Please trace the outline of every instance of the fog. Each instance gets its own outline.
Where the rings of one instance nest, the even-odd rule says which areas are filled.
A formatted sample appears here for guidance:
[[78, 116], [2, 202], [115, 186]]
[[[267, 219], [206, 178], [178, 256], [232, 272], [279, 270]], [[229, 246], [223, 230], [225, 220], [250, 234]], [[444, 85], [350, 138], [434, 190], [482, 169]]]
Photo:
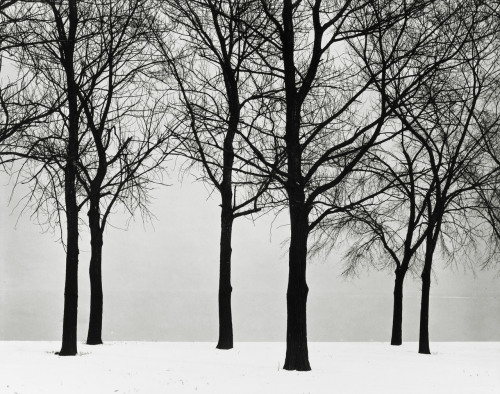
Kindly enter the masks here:
[[[211, 197], [202, 184], [191, 182], [187, 177], [183, 184], [172, 181], [172, 186], [156, 189], [151, 209], [157, 218], [146, 224], [139, 217], [129, 223], [128, 230], [124, 230], [126, 217], [119, 212], [112, 218], [104, 239], [103, 281], [104, 293], [103, 340], [192, 341], [216, 341], [218, 326], [217, 310], [219, 219], [219, 201]], [[46, 232], [29, 218], [29, 210], [19, 218], [20, 207], [15, 208], [16, 196], [8, 207], [11, 188], [3, 176], [0, 191], [0, 340], [59, 340], [62, 332], [64, 281], [64, 249], [58, 241], [58, 234]], [[284, 341], [286, 337], [287, 231], [287, 218], [285, 212], [276, 218], [271, 214], [254, 221], [242, 217], [236, 221], [233, 238], [233, 318], [235, 341]], [[391, 272], [370, 271], [348, 281], [340, 277], [342, 266], [340, 252], [325, 258], [313, 258], [308, 265], [308, 340], [313, 341], [390, 341], [393, 278]], [[430, 341], [500, 341], [500, 288], [496, 270], [484, 272], [477, 270], [475, 276], [461, 267], [447, 268], [438, 260], [431, 290], [430, 321]], [[403, 341], [418, 341], [420, 286], [418, 278], [407, 277], [404, 302]], [[80, 241], [80, 284], [78, 340], [86, 339], [89, 308], [88, 266], [90, 251], [88, 236], [83, 234]], [[81, 213], [82, 220], [86, 219], [86, 212]]]

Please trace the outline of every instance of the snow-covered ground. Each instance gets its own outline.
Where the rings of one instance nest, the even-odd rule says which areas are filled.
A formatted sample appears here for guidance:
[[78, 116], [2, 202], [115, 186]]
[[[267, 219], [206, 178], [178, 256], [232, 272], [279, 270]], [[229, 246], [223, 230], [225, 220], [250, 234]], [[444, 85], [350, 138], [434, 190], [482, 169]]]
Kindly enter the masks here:
[[418, 355], [416, 343], [407, 343], [400, 347], [392, 347], [385, 343], [309, 343], [311, 372], [292, 372], [282, 370], [286, 345], [282, 343], [236, 343], [235, 349], [228, 351], [216, 350], [213, 343], [153, 342], [116, 342], [98, 346], [79, 345], [79, 355], [75, 357], [59, 357], [54, 354], [61, 345], [56, 342], [0, 342], [0, 393], [12, 394], [75, 393], [97, 394], [102, 393], [233, 393], [323, 393], [356, 394], [373, 393], [424, 394], [439, 393], [500, 394], [500, 342], [431, 343], [432, 356]]

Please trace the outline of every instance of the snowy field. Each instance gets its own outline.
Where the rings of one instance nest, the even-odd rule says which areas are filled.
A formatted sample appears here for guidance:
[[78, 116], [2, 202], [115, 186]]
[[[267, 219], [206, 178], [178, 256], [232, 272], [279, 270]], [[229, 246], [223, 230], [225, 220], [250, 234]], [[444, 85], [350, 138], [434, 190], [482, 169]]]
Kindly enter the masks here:
[[392, 347], [384, 343], [310, 343], [310, 360], [313, 371], [307, 372], [291, 372], [282, 370], [285, 348], [284, 343], [237, 343], [235, 349], [228, 351], [215, 350], [213, 343], [151, 342], [115, 342], [95, 347], [79, 344], [79, 355], [75, 357], [58, 357], [53, 353], [59, 349], [59, 342], [0, 342], [0, 393], [14, 394], [71, 393], [149, 393], [329, 393], [350, 394], [373, 393], [424, 394], [439, 393], [500, 394], [500, 342], [452, 343], [431, 343], [432, 356], [417, 355], [417, 343], [407, 343], [400, 347]]

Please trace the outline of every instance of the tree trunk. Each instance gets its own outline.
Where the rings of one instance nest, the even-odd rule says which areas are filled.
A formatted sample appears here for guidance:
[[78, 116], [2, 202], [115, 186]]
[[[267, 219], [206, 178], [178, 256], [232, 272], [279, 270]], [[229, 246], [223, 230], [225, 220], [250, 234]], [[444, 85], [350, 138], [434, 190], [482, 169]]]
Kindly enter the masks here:
[[[421, 306], [420, 315], [419, 346], [419, 353], [424, 354], [431, 354], [429, 343], [429, 304], [433, 256], [436, 246], [442, 222], [443, 209], [437, 206], [434, 211], [437, 212], [438, 220], [430, 223], [429, 224], [430, 229], [426, 237], [426, 246], [424, 264], [421, 276], [422, 282]], [[429, 217], [432, 217], [431, 212], [429, 207]]]
[[294, 58], [295, 49], [294, 24], [294, 3], [290, 0], [284, 0], [282, 12], [283, 33], [281, 34], [286, 104], [286, 118], [285, 139], [287, 155], [287, 181], [286, 188], [289, 205], [290, 223], [289, 274], [287, 292], [287, 343], [285, 363], [283, 369], [288, 370], [308, 371], [311, 369], [308, 357], [306, 309], [308, 290], [306, 279], [307, 244], [309, 230], [308, 217], [309, 213], [305, 203], [305, 183], [302, 173], [302, 149], [300, 136], [301, 118], [301, 106], [305, 96], [303, 92], [299, 97], [296, 83], [297, 73]]
[[74, 179], [74, 170], [67, 168], [72, 166], [68, 165], [66, 170], [65, 189], [65, 194], [67, 218], [67, 240], [66, 263], [63, 325], [62, 346], [59, 355], [64, 356], [71, 356], [77, 354], [77, 320], [78, 298], [78, 257], [79, 253], [78, 240], [78, 209], [76, 205], [76, 199]]
[[392, 328], [391, 345], [398, 346], [402, 344], [402, 325], [403, 303], [403, 287], [406, 270], [401, 268], [397, 268], [395, 272], [395, 282], [393, 296], [394, 296], [393, 305], [393, 319]]
[[291, 234], [289, 254], [289, 276], [287, 292], [287, 340], [286, 357], [284, 365], [284, 370], [290, 370], [307, 371], [311, 370], [308, 357], [306, 312], [306, 308], [308, 292], [308, 287], [306, 281], [306, 269], [308, 226], [307, 214], [303, 206], [296, 207], [291, 205], [290, 209], [291, 227]]
[[79, 146], [78, 132], [79, 126], [77, 93], [74, 75], [73, 58], [77, 25], [78, 21], [76, 0], [69, 0], [68, 4], [69, 14], [69, 30], [67, 39], [60, 43], [65, 55], [64, 64], [66, 74], [68, 107], [68, 142], [66, 154], [66, 162], [64, 176], [65, 201], [67, 228], [65, 289], [62, 346], [59, 355], [68, 356], [77, 354], [77, 320], [78, 298], [78, 257], [79, 253], [78, 238], [78, 207], [76, 193], [76, 177]]
[[230, 198], [228, 207], [227, 201], [223, 201], [221, 216], [220, 258], [219, 292], [218, 295], [219, 319], [219, 338], [217, 346], [218, 349], [233, 349], [233, 332], [232, 321], [231, 298], [232, 291], [231, 280], [231, 258], [232, 250], [231, 245], [233, 218]]
[[88, 213], [89, 219], [89, 225], [91, 237], [91, 256], [89, 270], [90, 284], [91, 288], [90, 311], [88, 334], [86, 343], [89, 345], [95, 345], [102, 344], [102, 327], [103, 305], [102, 276], [102, 257], [103, 235], [100, 226], [100, 216], [98, 203], [92, 202]]
[[421, 275], [422, 281], [421, 307], [420, 316], [419, 348], [419, 353], [424, 354], [431, 354], [429, 344], [429, 300], [430, 294], [431, 276], [432, 254], [429, 256], [426, 255], [425, 259], [425, 263], [423, 271]]
[[[219, 189], [221, 196], [221, 220], [219, 289], [218, 297], [219, 319], [219, 337], [217, 347], [219, 349], [233, 349], [233, 334], [231, 300], [232, 291], [231, 280], [231, 259], [232, 249], [231, 245], [232, 233], [232, 227], [234, 219], [233, 204], [232, 179], [234, 159], [235, 155], [233, 146], [234, 138], [237, 132], [240, 121], [240, 110], [238, 82], [229, 57], [225, 57], [221, 65], [223, 72], [226, 91], [228, 102], [229, 113], [228, 126], [224, 140], [223, 161], [223, 167], [222, 178]], [[226, 45], [222, 41], [220, 45]]]

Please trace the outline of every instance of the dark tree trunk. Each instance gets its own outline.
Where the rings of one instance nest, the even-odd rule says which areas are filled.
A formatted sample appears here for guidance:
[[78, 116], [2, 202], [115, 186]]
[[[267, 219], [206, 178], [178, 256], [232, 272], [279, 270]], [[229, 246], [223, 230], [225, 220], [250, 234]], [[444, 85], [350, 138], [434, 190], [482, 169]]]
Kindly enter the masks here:
[[228, 98], [229, 116], [228, 126], [224, 140], [223, 163], [223, 168], [222, 179], [219, 190], [221, 195], [221, 225], [220, 248], [220, 259], [219, 263], [220, 267], [219, 282], [218, 304], [219, 310], [219, 337], [217, 347], [219, 349], [233, 349], [233, 333], [231, 299], [232, 292], [231, 279], [231, 259], [232, 249], [231, 244], [233, 219], [234, 221], [232, 182], [234, 159], [235, 158], [233, 143], [239, 125], [240, 113], [240, 108], [238, 86], [231, 64], [230, 59], [226, 59], [223, 68], [226, 91]]
[[432, 254], [425, 256], [425, 263], [423, 271], [421, 275], [422, 283], [421, 305], [420, 316], [419, 346], [419, 353], [424, 354], [431, 354], [430, 350], [429, 341], [429, 300], [430, 294], [431, 276]]
[[76, 195], [76, 164], [78, 160], [79, 141], [78, 136], [78, 108], [76, 84], [74, 78], [73, 57], [77, 24], [78, 22], [76, 0], [69, 0], [69, 30], [67, 39], [60, 37], [62, 41], [60, 45], [65, 56], [64, 65], [66, 74], [69, 124], [68, 129], [68, 140], [64, 182], [65, 192], [65, 202], [67, 225], [66, 263], [65, 289], [62, 346], [59, 355], [68, 356], [77, 354], [77, 320], [78, 298], [78, 257], [79, 253], [78, 238], [78, 207]]
[[403, 287], [406, 271], [400, 267], [396, 269], [395, 274], [395, 282], [393, 296], [394, 296], [393, 305], [393, 319], [392, 328], [391, 345], [398, 346], [402, 344], [402, 326], [403, 304]]
[[78, 209], [76, 205], [76, 200], [74, 179], [74, 170], [67, 168], [72, 166], [68, 165], [66, 170], [65, 189], [66, 208], [67, 216], [67, 240], [66, 263], [63, 327], [62, 342], [62, 346], [59, 355], [64, 356], [77, 355], [77, 320], [78, 298], [78, 257], [79, 253], [78, 240]]
[[307, 214], [303, 206], [296, 207], [290, 206], [291, 230], [291, 234], [289, 254], [289, 276], [287, 292], [287, 336], [286, 357], [284, 365], [284, 370], [290, 370], [307, 371], [311, 370], [308, 357], [307, 331], [306, 316], [306, 308], [308, 292], [308, 287], [306, 281], [306, 265], [308, 230], [308, 225]]
[[103, 305], [102, 276], [102, 256], [103, 236], [100, 225], [99, 201], [96, 202], [91, 202], [91, 206], [88, 213], [91, 238], [91, 256], [89, 270], [90, 283], [91, 289], [90, 312], [88, 333], [87, 340], [87, 345], [95, 345], [102, 344], [102, 327]]
[[305, 183], [302, 173], [302, 149], [300, 137], [301, 119], [301, 107], [308, 90], [298, 92], [296, 82], [297, 71], [294, 60], [295, 47], [294, 40], [293, 4], [291, 0], [284, 0], [282, 9], [283, 31], [281, 35], [286, 105], [286, 121], [285, 138], [287, 158], [287, 174], [286, 189], [288, 197], [290, 218], [289, 274], [287, 292], [287, 342], [285, 363], [283, 369], [288, 370], [308, 371], [311, 369], [308, 357], [306, 310], [308, 291], [306, 276], [307, 246], [309, 231], [308, 216], [309, 212], [305, 202]]
[[223, 200], [221, 218], [220, 256], [220, 264], [219, 287], [218, 299], [219, 313], [219, 338], [217, 346], [218, 349], [229, 349], [233, 348], [233, 332], [232, 321], [231, 298], [232, 291], [231, 280], [231, 258], [232, 250], [231, 245], [233, 218], [231, 203], [231, 198], [228, 202]]
[[425, 252], [424, 265], [421, 276], [422, 282], [421, 307], [420, 314], [419, 341], [419, 353], [424, 354], [431, 354], [429, 343], [429, 304], [431, 280], [433, 257], [437, 242], [438, 236], [440, 232], [443, 209], [438, 206], [435, 209], [435, 213], [438, 218], [435, 222], [432, 218], [431, 211], [429, 207], [429, 216], [431, 219], [428, 225], [430, 229], [429, 230], [426, 237], [426, 248]]

